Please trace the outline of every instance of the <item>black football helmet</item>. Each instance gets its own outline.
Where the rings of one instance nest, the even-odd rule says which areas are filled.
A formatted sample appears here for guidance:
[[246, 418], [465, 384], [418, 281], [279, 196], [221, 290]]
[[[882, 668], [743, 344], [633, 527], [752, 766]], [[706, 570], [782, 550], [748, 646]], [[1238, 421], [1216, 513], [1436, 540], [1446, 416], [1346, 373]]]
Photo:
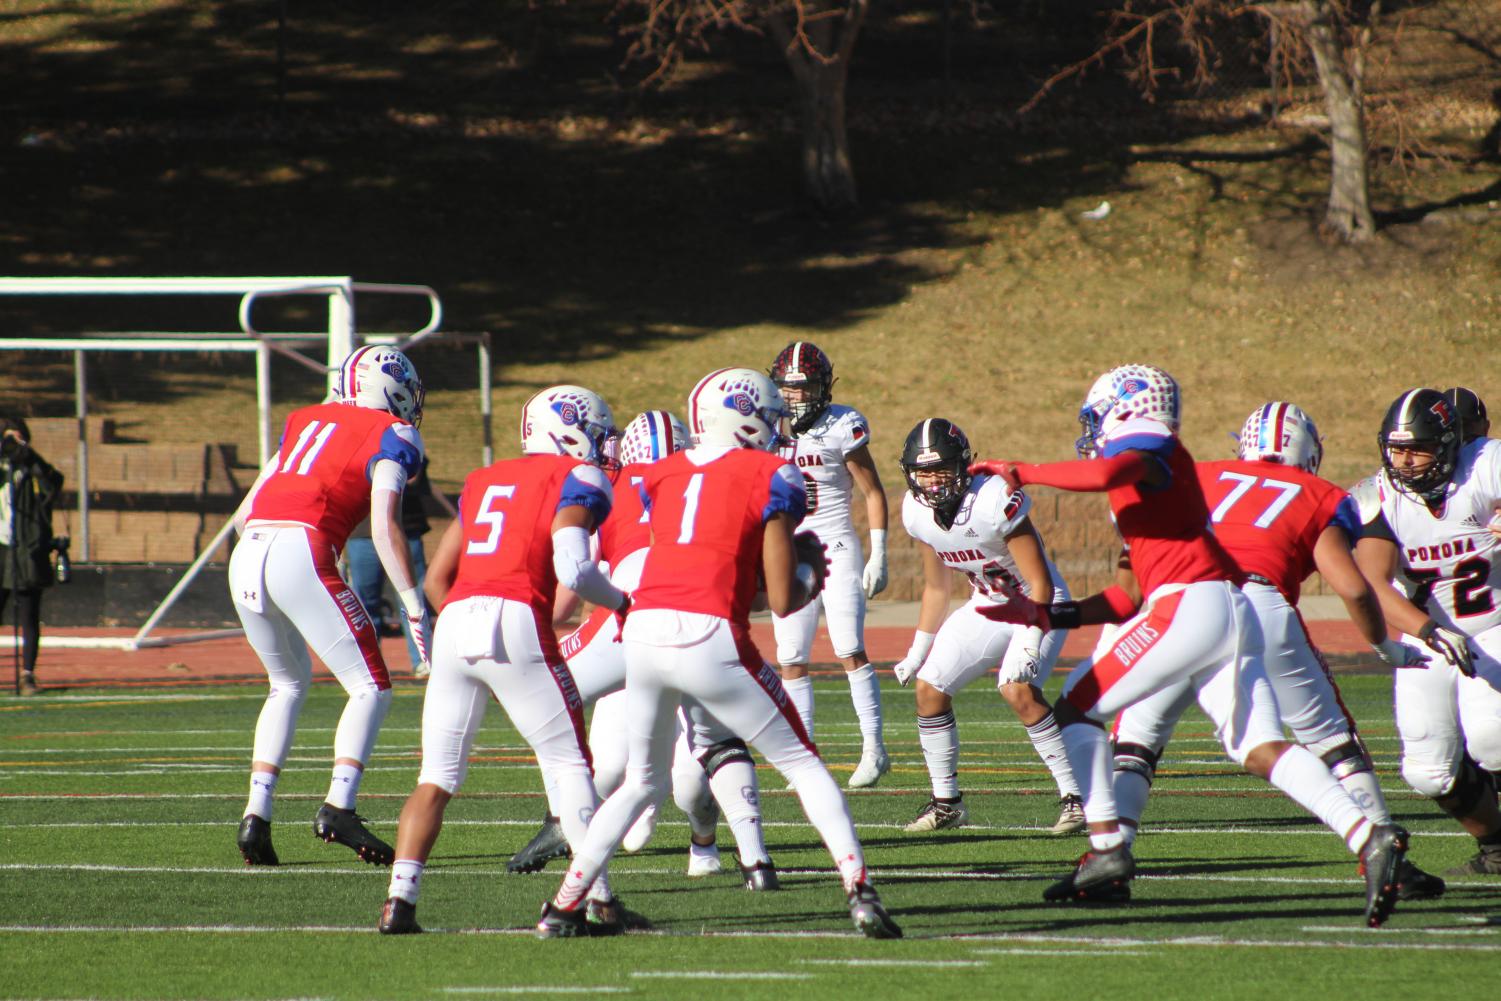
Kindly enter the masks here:
[[831, 390], [835, 380], [830, 359], [812, 342], [796, 341], [786, 346], [777, 356], [769, 373], [774, 383], [782, 390], [793, 388], [801, 390], [804, 398], [798, 403], [787, 402], [793, 416], [791, 430], [794, 435], [805, 433], [827, 409], [832, 401]]
[[[1451, 400], [1437, 390], [1421, 388], [1407, 391], [1392, 403], [1385, 414], [1378, 437], [1383, 466], [1393, 487], [1419, 497], [1431, 504], [1442, 500], [1457, 464], [1462, 438], [1460, 416]], [[1434, 461], [1419, 473], [1398, 470], [1391, 459], [1392, 447], [1410, 448], [1433, 453]]]
[[1488, 436], [1489, 426], [1487, 411], [1484, 401], [1473, 390], [1463, 387], [1453, 387], [1443, 391], [1445, 396], [1454, 405], [1460, 421], [1464, 443]]
[[[933, 509], [940, 523], [946, 528], [951, 524], [971, 480], [968, 468], [973, 458], [969, 440], [960, 428], [944, 418], [930, 418], [917, 424], [907, 436], [900, 461], [910, 491], [916, 500]], [[919, 484], [915, 474], [920, 471], [949, 471], [953, 473], [952, 479], [927, 488]]]

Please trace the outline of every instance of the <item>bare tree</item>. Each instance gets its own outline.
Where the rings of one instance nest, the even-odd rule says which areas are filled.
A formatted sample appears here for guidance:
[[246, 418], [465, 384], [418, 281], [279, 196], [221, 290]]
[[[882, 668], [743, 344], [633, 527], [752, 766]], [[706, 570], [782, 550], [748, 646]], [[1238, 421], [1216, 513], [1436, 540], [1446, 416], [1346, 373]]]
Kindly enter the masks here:
[[713, 33], [730, 28], [771, 37], [786, 58], [796, 83], [802, 115], [802, 172], [807, 195], [824, 211], [840, 214], [859, 203], [846, 130], [846, 89], [848, 70], [856, 40], [869, 10], [869, 0], [618, 0], [617, 13], [622, 33], [631, 39], [627, 59], [652, 60], [656, 66], [647, 78], [648, 83], [664, 78], [690, 50], [707, 50]]
[[[1329, 121], [1330, 183], [1322, 230], [1346, 242], [1362, 242], [1374, 237], [1376, 229], [1369, 196], [1369, 153], [1365, 109], [1366, 58], [1380, 13], [1381, 0], [1287, 0], [1283, 2], [1247, 3], [1236, 0], [1126, 0], [1112, 15], [1102, 43], [1091, 55], [1048, 78], [1021, 110], [1028, 113], [1059, 83], [1113, 59], [1123, 59], [1130, 79], [1148, 96], [1154, 95], [1165, 77], [1173, 77], [1195, 88], [1214, 82], [1214, 27], [1243, 18], [1255, 18], [1274, 24], [1283, 39], [1283, 63], [1273, 70], [1288, 79], [1311, 62], [1320, 84]], [[1165, 62], [1163, 54], [1168, 48], [1179, 54], [1180, 63]]]

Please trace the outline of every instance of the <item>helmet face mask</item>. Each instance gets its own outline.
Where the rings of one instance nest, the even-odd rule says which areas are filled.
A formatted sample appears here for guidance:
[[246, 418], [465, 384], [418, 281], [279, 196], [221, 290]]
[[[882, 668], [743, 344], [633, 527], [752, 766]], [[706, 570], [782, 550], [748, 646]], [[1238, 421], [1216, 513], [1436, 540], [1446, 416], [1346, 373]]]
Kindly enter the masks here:
[[804, 434], [822, 416], [832, 402], [832, 386], [835, 381], [831, 361], [817, 346], [809, 342], [797, 341], [786, 346], [778, 355], [770, 371], [772, 380], [782, 392], [791, 415], [791, 430], [793, 434]]
[[597, 466], [609, 466], [615, 451], [614, 444], [620, 433], [615, 425], [612, 412], [604, 400], [590, 390], [575, 385], [559, 385], [542, 390], [529, 399], [522, 409], [520, 434], [522, 451], [527, 454], [553, 454], [566, 455]]
[[1273, 402], [1260, 407], [1247, 418], [1238, 437], [1237, 456], [1243, 460], [1274, 462], [1300, 469], [1317, 475], [1323, 456], [1322, 440], [1312, 420], [1298, 406], [1283, 402]]
[[719, 369], [702, 378], [689, 396], [689, 430], [696, 444], [713, 447], [746, 448], [775, 451], [787, 442], [786, 427], [790, 414], [780, 392], [767, 375], [752, 369]]
[[365, 345], [352, 351], [341, 365], [336, 393], [343, 403], [367, 408], [386, 411], [416, 426], [420, 425], [426, 393], [415, 367], [403, 352], [393, 347], [382, 345]]
[[[1405, 393], [1392, 403], [1384, 417], [1378, 438], [1383, 467], [1395, 489], [1420, 498], [1430, 505], [1443, 501], [1457, 464], [1462, 437], [1459, 418], [1454, 406], [1443, 394], [1431, 389], [1415, 389]], [[1428, 462], [1420, 461], [1420, 456], [1432, 456]]]
[[618, 439], [618, 462], [620, 466], [655, 462], [668, 455], [689, 447], [690, 439], [686, 426], [673, 414], [664, 410], [643, 412], [628, 423]]
[[1142, 418], [1158, 421], [1177, 433], [1181, 416], [1181, 401], [1179, 388], [1173, 377], [1158, 367], [1130, 363], [1113, 369], [1096, 379], [1080, 409], [1079, 418], [1083, 432], [1076, 442], [1076, 450], [1081, 457], [1092, 459], [1098, 452], [1102, 438], [1127, 421]]
[[935, 516], [944, 527], [951, 525], [972, 478], [967, 470], [973, 457], [968, 439], [957, 426], [942, 418], [932, 418], [921, 422], [911, 430], [905, 442], [900, 462], [909, 491], [918, 502], [934, 510]]

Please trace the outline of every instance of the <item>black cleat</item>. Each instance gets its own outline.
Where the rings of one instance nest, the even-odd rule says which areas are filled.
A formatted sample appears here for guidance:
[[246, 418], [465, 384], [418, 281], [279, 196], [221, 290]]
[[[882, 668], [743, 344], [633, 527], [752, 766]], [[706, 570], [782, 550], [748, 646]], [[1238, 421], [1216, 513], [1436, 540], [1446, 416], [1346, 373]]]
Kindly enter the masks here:
[[772, 891], [781, 889], [779, 879], [774, 864], [769, 861], [759, 862], [751, 866], [739, 865], [744, 882], [745, 888], [752, 891]]
[[539, 922], [535, 927], [536, 937], [543, 939], [580, 937], [588, 934], [585, 912], [581, 909], [563, 910], [554, 906], [552, 901], [544, 902]]
[[1501, 875], [1501, 847], [1482, 845], [1476, 855], [1462, 864], [1446, 870], [1446, 875], [1457, 876], [1480, 875]]
[[867, 937], [879, 939], [894, 939], [903, 937], [902, 930], [888, 914], [875, 890], [868, 883], [859, 882], [847, 895], [851, 918], [856, 928]]
[[1446, 885], [1443, 879], [1422, 870], [1404, 857], [1397, 870], [1398, 889], [1397, 899], [1404, 902], [1437, 899], [1443, 895], [1446, 889]]
[[526, 846], [510, 858], [506, 865], [509, 873], [531, 873], [540, 871], [553, 859], [571, 857], [571, 852], [557, 818], [549, 814], [544, 816], [543, 824]]
[[387, 898], [383, 906], [378, 926], [380, 934], [414, 934], [421, 933], [422, 929], [415, 920], [415, 905], [397, 897]]
[[320, 807], [313, 821], [313, 833], [326, 843], [340, 843], [354, 850], [360, 859], [368, 863], [383, 866], [391, 866], [394, 861], [394, 851], [391, 846], [371, 833], [364, 825], [363, 819], [352, 810], [338, 809], [326, 803]]
[[1373, 928], [1381, 926], [1392, 913], [1399, 898], [1399, 871], [1404, 860], [1409, 836], [1403, 828], [1393, 825], [1376, 825], [1361, 852], [1361, 858], [1366, 884], [1365, 918], [1367, 926]]
[[1043, 900], [1053, 902], [1069, 901], [1091, 903], [1117, 903], [1130, 901], [1130, 884], [1135, 872], [1134, 858], [1128, 846], [1123, 844], [1117, 848], [1105, 851], [1090, 850], [1082, 856], [1073, 871], [1046, 889], [1043, 894]]
[[643, 916], [626, 908], [617, 897], [604, 902], [591, 899], [587, 901], [585, 912], [585, 933], [592, 937], [603, 937], [619, 935], [631, 931], [642, 930], [651, 928], [650, 922]]
[[246, 865], [251, 866], [275, 866], [280, 863], [272, 844], [270, 831], [271, 823], [254, 814], [247, 814], [242, 820], [237, 833], [237, 845]]

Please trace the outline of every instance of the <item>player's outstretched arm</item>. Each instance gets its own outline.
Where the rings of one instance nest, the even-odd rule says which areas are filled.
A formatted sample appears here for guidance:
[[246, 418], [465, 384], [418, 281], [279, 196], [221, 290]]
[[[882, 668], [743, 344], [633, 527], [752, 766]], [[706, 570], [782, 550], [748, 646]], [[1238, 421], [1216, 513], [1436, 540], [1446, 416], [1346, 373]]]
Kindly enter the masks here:
[[942, 562], [933, 547], [925, 543], [919, 543], [918, 547], [922, 557], [924, 578], [924, 586], [921, 596], [917, 627], [907, 655], [893, 666], [893, 673], [900, 684], [907, 686], [921, 667], [933, 645], [938, 631], [947, 615], [950, 598], [952, 573]]
[[969, 467], [971, 474], [986, 473], [1002, 477], [1013, 490], [1026, 485], [1042, 485], [1075, 492], [1104, 492], [1135, 483], [1156, 487], [1164, 485], [1168, 478], [1167, 469], [1156, 457], [1138, 450], [1128, 449], [1116, 455], [1108, 457], [1039, 464], [992, 460], [976, 462]]
[[1358, 567], [1377, 597], [1388, 624], [1404, 633], [1417, 637], [1466, 676], [1473, 677], [1475, 673], [1473, 658], [1464, 634], [1442, 626], [1392, 584], [1398, 563], [1398, 552], [1395, 543], [1387, 539], [1369, 536], [1357, 541], [1354, 557]]
[[888, 581], [888, 565], [886, 551], [886, 533], [888, 525], [888, 507], [885, 492], [867, 446], [862, 445], [846, 457], [847, 466], [854, 481], [864, 496], [870, 533], [870, 553], [862, 575], [862, 584], [867, 598], [872, 598], [886, 588]]
[[429, 661], [429, 641], [431, 634], [431, 622], [421, 589], [422, 582], [417, 579], [406, 536], [401, 523], [401, 499], [406, 480], [405, 470], [394, 460], [382, 459], [376, 463], [372, 476], [370, 523], [372, 544], [384, 570], [396, 591], [421, 662], [425, 664]]
[[1424, 661], [1420, 653], [1388, 637], [1385, 617], [1377, 595], [1356, 564], [1348, 534], [1340, 525], [1332, 524], [1324, 529], [1316, 542], [1313, 554], [1315, 565], [1322, 577], [1342, 600], [1352, 621], [1365, 639], [1385, 662], [1394, 667], [1420, 666]]
[[590, 534], [595, 527], [595, 515], [586, 505], [570, 504], [558, 510], [551, 526], [554, 571], [560, 585], [573, 591], [585, 601], [623, 612], [629, 603], [625, 593], [613, 584], [601, 570], [591, 549]]

